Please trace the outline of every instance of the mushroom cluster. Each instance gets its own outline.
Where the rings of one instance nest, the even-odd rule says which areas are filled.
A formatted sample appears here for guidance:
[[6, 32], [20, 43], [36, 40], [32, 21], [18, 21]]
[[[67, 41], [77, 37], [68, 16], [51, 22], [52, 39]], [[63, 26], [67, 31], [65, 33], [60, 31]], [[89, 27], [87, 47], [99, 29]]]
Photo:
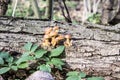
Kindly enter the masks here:
[[46, 47], [50, 47], [50, 46], [54, 47], [62, 42], [63, 45], [64, 43], [64, 46], [68, 47], [72, 45], [71, 40], [71, 35], [63, 35], [58, 33], [59, 31], [59, 27], [57, 26], [52, 27], [54, 28], [50, 27], [46, 29], [45, 28], [45, 33], [43, 39], [42, 46]]

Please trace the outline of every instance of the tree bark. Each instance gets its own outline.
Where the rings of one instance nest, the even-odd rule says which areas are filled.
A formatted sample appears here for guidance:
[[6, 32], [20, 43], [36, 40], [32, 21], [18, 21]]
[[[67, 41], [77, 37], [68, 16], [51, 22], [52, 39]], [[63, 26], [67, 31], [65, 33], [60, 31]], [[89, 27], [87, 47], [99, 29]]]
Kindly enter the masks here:
[[14, 20], [8, 25], [4, 25], [10, 20], [6, 18], [1, 18], [0, 21], [1, 22], [0, 29], [0, 48], [1, 50], [6, 49], [10, 51], [16, 51], [21, 53], [22, 51], [22, 47], [27, 41], [32, 42], [40, 44], [44, 33], [45, 28], [51, 26], [58, 25], [60, 28], [60, 33], [67, 34], [72, 34], [72, 39], [73, 45], [70, 47], [65, 49], [65, 58], [63, 58], [67, 63], [69, 67], [74, 68], [72, 69], [78, 68], [88, 73], [89, 74], [99, 75], [104, 76], [106, 80], [116, 80], [120, 79], [120, 24], [118, 24], [114, 26], [108, 26], [88, 24], [82, 25], [71, 25], [63, 23], [59, 23], [54, 21], [48, 22], [50, 21], [31, 20], [22, 20], [20, 19]]

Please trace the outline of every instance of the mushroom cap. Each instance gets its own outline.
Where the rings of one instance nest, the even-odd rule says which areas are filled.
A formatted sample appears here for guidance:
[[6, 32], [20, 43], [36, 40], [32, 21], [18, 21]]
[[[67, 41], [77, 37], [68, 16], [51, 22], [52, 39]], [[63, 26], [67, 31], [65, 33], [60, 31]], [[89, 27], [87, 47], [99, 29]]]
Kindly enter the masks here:
[[58, 34], [58, 32], [56, 32], [52, 31], [51, 33], [50, 31], [50, 35], [51, 37], [59, 35]]
[[59, 34], [59, 35], [56, 39], [56, 40], [60, 40], [64, 39], [64, 35]]
[[65, 35], [65, 39], [66, 38], [70, 39], [71, 37], [71, 35], [67, 34], [69, 35]]
[[52, 30], [52, 28], [50, 27], [45, 29], [45, 34], [49, 34]]
[[54, 30], [59, 30], [59, 27], [58, 26], [54, 26], [53, 29]]
[[51, 37], [48, 35], [44, 35], [44, 39], [49, 39]]

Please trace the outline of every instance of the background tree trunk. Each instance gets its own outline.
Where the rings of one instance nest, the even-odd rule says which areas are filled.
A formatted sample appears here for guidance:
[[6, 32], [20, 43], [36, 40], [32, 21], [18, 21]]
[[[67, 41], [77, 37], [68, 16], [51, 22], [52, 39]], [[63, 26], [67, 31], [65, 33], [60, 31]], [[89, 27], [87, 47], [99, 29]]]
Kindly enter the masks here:
[[27, 41], [34, 42], [40, 44], [44, 33], [45, 28], [49, 26], [53, 26], [56, 25], [60, 26], [60, 32], [64, 34], [72, 34], [72, 36], [73, 46], [69, 48], [66, 48], [65, 53], [66, 57], [62, 59], [65, 60], [69, 66], [70, 67], [74, 69], [76, 68], [80, 68], [81, 70], [86, 72], [90, 74], [99, 75], [104, 76], [106, 80], [119, 80], [120, 78], [120, 24], [118, 24], [114, 26], [92, 25], [94, 24], [76, 25], [70, 25], [62, 23], [58, 23], [53, 21], [51, 22], [47, 21], [31, 20], [25, 20], [17, 19], [10, 23], [10, 25], [4, 25], [10, 20], [6, 18], [1, 18], [0, 21], [1, 22], [0, 29], [0, 49], [6, 49], [10, 51], [13, 51], [22, 52], [22, 47]]
[[0, 0], [0, 16], [1, 16], [5, 15], [8, 7], [8, 5], [10, 2], [10, 0]]
[[53, 18], [53, 8], [54, 0], [47, 0], [47, 5], [45, 15], [47, 18], [48, 19], [51, 21]]

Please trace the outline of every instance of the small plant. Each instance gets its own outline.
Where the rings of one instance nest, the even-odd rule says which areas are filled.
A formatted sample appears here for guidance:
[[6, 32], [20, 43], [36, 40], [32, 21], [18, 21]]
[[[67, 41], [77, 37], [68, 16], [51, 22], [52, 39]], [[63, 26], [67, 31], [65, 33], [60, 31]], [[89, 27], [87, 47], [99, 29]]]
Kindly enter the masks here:
[[87, 20], [92, 23], [96, 24], [97, 22], [97, 24], [100, 23], [100, 16], [101, 18], [100, 14], [93, 14], [89, 16]]
[[[39, 46], [35, 44], [28, 42], [30, 43], [27, 43], [24, 47], [24, 48], [26, 52], [24, 53], [23, 54], [19, 59], [17, 62], [17, 64], [26, 63], [26, 65], [30, 64], [28, 63], [30, 62], [34, 62], [38, 64], [37, 69], [39, 69], [43, 71], [46, 71], [51, 72], [52, 65], [53, 66], [54, 66], [59, 69], [62, 70], [62, 65], [64, 65], [64, 62], [58, 57], [63, 53], [64, 49], [64, 46], [60, 46], [54, 49], [53, 49], [50, 51], [45, 50], [41, 48], [39, 48]], [[23, 68], [29, 67], [28, 66], [23, 66]]]
[[18, 68], [16, 64], [15, 65], [15, 60], [9, 53], [5, 52], [0, 52], [0, 74], [3, 74], [11, 70], [15, 70], [15, 72]]
[[98, 8], [100, 3], [100, 0], [83, 0], [83, 2], [84, 6], [83, 4], [84, 7], [82, 19], [82, 23], [83, 25], [85, 21], [88, 21], [92, 23], [100, 23], [100, 15], [96, 12], [98, 12]]
[[[62, 65], [64, 65], [64, 62], [59, 58], [57, 57], [59, 56], [63, 53], [64, 49], [64, 46], [60, 46], [56, 48], [51, 50], [52, 51], [49, 51], [39, 48], [39, 46], [35, 44], [33, 44], [29, 42], [30, 43], [27, 43], [24, 47], [24, 48], [26, 51], [21, 57], [17, 62], [17, 64], [26, 63], [26, 65], [30, 64], [27, 62], [31, 62], [34, 61], [38, 64], [39, 64], [37, 67], [37, 69], [39, 69], [43, 71], [51, 72], [52, 65], [53, 66], [54, 66], [59, 69], [62, 70]], [[28, 66], [24, 66], [24, 68], [26, 67]]]
[[32, 63], [36, 63], [37, 65], [37, 67], [36, 68], [41, 70], [44, 71], [51, 72], [51, 68], [55, 68], [54, 67], [59, 69], [62, 70], [62, 65], [63, 67], [64, 63], [59, 57], [63, 52], [64, 50], [64, 46], [60, 46], [56, 48], [51, 50], [52, 51], [43, 50], [45, 49], [39, 48], [40, 47], [36, 44], [35, 44], [28, 42], [29, 43], [25, 44], [24, 48], [25, 52], [17, 59], [13, 58], [9, 53], [5, 52], [0, 52], [0, 74], [3, 74], [11, 70], [17, 71], [19, 69], [25, 69], [29, 67]]
[[[42, 48], [40, 48], [40, 46], [36, 44], [34, 44], [30, 42], [29, 42], [22, 48], [26, 51], [18, 58], [15, 58], [10, 55], [9, 53], [5, 52], [0, 52], [0, 61], [1, 59], [0, 66], [0, 74], [3, 74], [9, 71], [10, 70], [18, 71], [16, 70], [21, 69], [25, 69], [29, 67], [32, 63], [35, 63], [37, 67], [35, 68], [43, 71], [51, 72], [51, 68], [57, 68], [61, 70], [62, 70], [62, 66], [65, 64], [59, 57], [63, 52], [65, 47], [63, 46], [56, 46], [60, 41], [64, 39], [63, 35], [58, 34], [59, 28], [60, 27], [55, 27], [53, 28], [48, 28], [45, 32], [44, 40], [43, 45], [43, 46], [47, 46], [48, 47], [53, 46], [54, 48], [50, 50], [49, 51]], [[70, 46], [70, 37], [71, 39], [70, 35], [66, 35], [65, 37], [66, 39], [64, 43], [66, 46]]]
[[104, 80], [104, 78], [100, 77], [91, 77], [87, 78], [85, 73], [84, 72], [72, 71], [67, 73], [67, 77], [66, 80]]

